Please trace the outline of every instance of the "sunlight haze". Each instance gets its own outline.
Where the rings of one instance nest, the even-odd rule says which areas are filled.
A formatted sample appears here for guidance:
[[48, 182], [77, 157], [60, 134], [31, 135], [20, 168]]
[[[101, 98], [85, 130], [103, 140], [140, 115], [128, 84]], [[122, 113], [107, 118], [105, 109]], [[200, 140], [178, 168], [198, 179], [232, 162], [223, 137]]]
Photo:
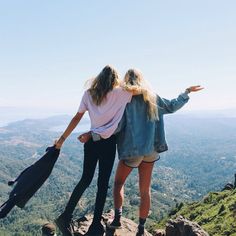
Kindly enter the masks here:
[[134, 67], [139, 68], [154, 90], [161, 96], [167, 98], [174, 98], [187, 87], [191, 85], [202, 85], [206, 89], [196, 94], [191, 94], [191, 101], [183, 110], [207, 110], [235, 108], [236, 104], [236, 66], [236, 16], [235, 12], [236, 2], [232, 0], [226, 1], [213, 0], [187, 1], [162, 1], [158, 0], [142, 1], [103, 1], [18, 1], [0, 1], [0, 52], [0, 107], [37, 108], [58, 112], [76, 112], [83, 92], [86, 80], [97, 75], [106, 64], [112, 64], [119, 72], [122, 79], [127, 69]]

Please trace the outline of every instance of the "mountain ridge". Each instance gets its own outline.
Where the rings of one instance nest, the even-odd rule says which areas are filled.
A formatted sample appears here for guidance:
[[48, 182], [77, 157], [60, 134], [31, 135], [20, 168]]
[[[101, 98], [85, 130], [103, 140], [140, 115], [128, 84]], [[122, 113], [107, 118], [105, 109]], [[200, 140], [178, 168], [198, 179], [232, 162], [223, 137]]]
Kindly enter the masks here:
[[[209, 119], [196, 123], [200, 120], [174, 115], [166, 118], [166, 135], [169, 145], [169, 151], [161, 155], [161, 160], [155, 163], [152, 180], [152, 206], [147, 224], [148, 227], [162, 218], [177, 204], [199, 200], [210, 191], [218, 191], [226, 181], [230, 180], [236, 168], [235, 144], [236, 128], [235, 122], [230, 123], [219, 120], [213, 121]], [[60, 157], [49, 179], [23, 210], [13, 209], [9, 216], [0, 223], [0, 234], [4, 231], [6, 235], [13, 235], [10, 231], [26, 236], [37, 235], [40, 228], [39, 222], [46, 220], [52, 221], [63, 209], [73, 188], [80, 178], [83, 160], [83, 145], [77, 141], [77, 136], [80, 130], [78, 128], [75, 133], [70, 136], [63, 147]], [[49, 129], [53, 123], [53, 118], [48, 120], [26, 121], [3, 127], [4, 131], [0, 131], [0, 159], [1, 163], [0, 176], [0, 202], [4, 202], [10, 189], [6, 182], [13, 179], [26, 167], [33, 163], [39, 156], [43, 154], [47, 146], [52, 144], [55, 139], [61, 134]], [[127, 180], [125, 193], [124, 216], [137, 222], [139, 201], [137, 172], [135, 169]], [[96, 188], [96, 177], [75, 211], [75, 216], [83, 215], [92, 211], [95, 197], [94, 188]], [[115, 165], [112, 173], [105, 210], [113, 208], [112, 191], [112, 185], [114, 178]], [[56, 125], [63, 125], [68, 121], [60, 118]], [[221, 132], [215, 132], [213, 138], [210, 132], [215, 129]], [[199, 131], [203, 124], [204, 130]], [[56, 206], [54, 200], [58, 199]], [[34, 145], [28, 145], [30, 141]], [[23, 233], [27, 229], [27, 233]]]

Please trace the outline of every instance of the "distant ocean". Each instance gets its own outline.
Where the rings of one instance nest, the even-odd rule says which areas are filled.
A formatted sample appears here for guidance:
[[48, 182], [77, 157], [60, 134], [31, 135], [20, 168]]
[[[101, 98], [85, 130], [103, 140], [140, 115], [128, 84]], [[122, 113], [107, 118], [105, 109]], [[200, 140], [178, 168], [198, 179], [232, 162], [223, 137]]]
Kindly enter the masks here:
[[45, 112], [44, 113], [36, 111], [26, 110], [18, 111], [20, 110], [4, 109], [0, 108], [0, 127], [8, 125], [9, 123], [21, 120], [28, 119], [39, 119], [46, 118], [52, 116], [57, 114], [52, 114]]
[[[6, 126], [11, 123], [14, 122], [27, 119], [41, 119], [48, 118], [53, 116], [66, 115], [66, 112], [62, 113], [63, 112], [53, 112], [49, 110], [29, 109], [24, 108], [24, 109], [17, 108], [11, 107], [0, 107], [0, 127], [2, 127]], [[77, 126], [75, 132], [84, 132], [89, 130], [90, 128], [90, 124], [89, 119], [87, 115], [85, 115], [85, 118], [81, 120], [80, 124]], [[58, 126], [52, 127], [52, 130], [55, 131], [59, 132], [64, 131], [64, 130], [68, 124], [65, 121], [65, 124]], [[74, 115], [70, 113], [72, 112], [68, 112], [67, 115], [72, 117]]]
[[[90, 130], [90, 123], [88, 122], [86, 123], [79, 123], [75, 130], [74, 131], [74, 132], [78, 132], [80, 133], [85, 132]], [[54, 127], [51, 129], [50, 130], [57, 132], [63, 132], [66, 128], [68, 124], [64, 124], [66, 125], [62, 125]]]
[[6, 126], [10, 123], [26, 119], [36, 119], [45, 118], [48, 116], [40, 116], [32, 114], [13, 114], [1, 113], [0, 118], [0, 127]]
[[[66, 114], [72, 117], [73, 113], [70, 111], [63, 111], [65, 112], [51, 110], [31, 108], [23, 108], [5, 107], [1, 107], [0, 105], [0, 127], [6, 126], [10, 123], [26, 119], [41, 119], [50, 117], [55, 116], [64, 115]], [[236, 108], [232, 109], [217, 110], [199, 111], [180, 111], [175, 115], [194, 116], [195, 118], [199, 118], [220, 117], [224, 118], [227, 117], [236, 117]], [[87, 113], [85, 116], [86, 118], [82, 120], [78, 126], [78, 129], [82, 131], [80, 132], [86, 131], [90, 129], [90, 124], [89, 119]], [[51, 128], [56, 131], [63, 131], [65, 128], [67, 124]]]

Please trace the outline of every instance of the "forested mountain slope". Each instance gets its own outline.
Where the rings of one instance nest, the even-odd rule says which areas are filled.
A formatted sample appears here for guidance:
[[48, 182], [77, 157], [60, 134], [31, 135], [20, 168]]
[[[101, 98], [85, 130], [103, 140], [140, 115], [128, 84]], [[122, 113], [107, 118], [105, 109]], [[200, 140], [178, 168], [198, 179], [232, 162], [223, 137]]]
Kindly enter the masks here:
[[[201, 199], [206, 193], [220, 189], [224, 183], [230, 181], [236, 169], [235, 143], [236, 135], [236, 118], [197, 118], [180, 115], [166, 116], [166, 134], [169, 146], [169, 151], [161, 156], [161, 160], [156, 163], [153, 173], [152, 188], [152, 207], [149, 221], [150, 225], [163, 217], [172, 208], [178, 203]], [[7, 218], [0, 220], [0, 235], [38, 235], [40, 226], [46, 221], [52, 220], [59, 214], [64, 207], [73, 188], [80, 178], [83, 160], [83, 146], [76, 140], [79, 131], [71, 135], [65, 143], [51, 176], [39, 191], [30, 201], [23, 210], [14, 208]], [[5, 201], [11, 188], [7, 185], [8, 181], [15, 178], [26, 167], [32, 164], [43, 154], [46, 147], [53, 144], [54, 139], [61, 134], [53, 130], [68, 123], [70, 116], [60, 116], [39, 120], [27, 120], [16, 122], [0, 128], [0, 204]], [[134, 170], [126, 184], [124, 213], [126, 217], [136, 220], [139, 201], [138, 191], [137, 170]], [[96, 178], [86, 192], [77, 208], [75, 215], [79, 216], [92, 211], [95, 197]], [[106, 206], [106, 210], [112, 208], [112, 183], [114, 174], [113, 170]]]

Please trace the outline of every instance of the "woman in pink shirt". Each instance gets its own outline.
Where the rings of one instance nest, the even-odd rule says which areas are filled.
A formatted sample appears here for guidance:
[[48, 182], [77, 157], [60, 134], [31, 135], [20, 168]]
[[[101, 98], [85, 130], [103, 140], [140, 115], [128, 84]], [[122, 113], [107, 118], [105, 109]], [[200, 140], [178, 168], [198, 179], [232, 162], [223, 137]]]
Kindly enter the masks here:
[[78, 124], [86, 111], [88, 111], [91, 122], [91, 130], [92, 132], [100, 135], [101, 139], [102, 140], [96, 141], [91, 138], [89, 141], [84, 144], [84, 156], [83, 173], [79, 182], [76, 186], [63, 213], [56, 219], [56, 223], [63, 235], [69, 236], [73, 235], [73, 228], [71, 224], [72, 214], [79, 200], [86, 189], [90, 184], [94, 175], [97, 163], [98, 163], [99, 167], [97, 186], [97, 191], [93, 222], [92, 223], [86, 235], [103, 235], [104, 229], [100, 221], [104, 206], [107, 193], [108, 185], [115, 157], [116, 149], [116, 142], [114, 132], [117, 128], [118, 124], [122, 117], [126, 104], [130, 102], [134, 92], [129, 92], [120, 87], [120, 84], [117, 72], [110, 66], [106, 66], [92, 81], [89, 89], [85, 91], [79, 107], [78, 111], [71, 121], [62, 135], [56, 143], [56, 148], [60, 149], [66, 139]]

